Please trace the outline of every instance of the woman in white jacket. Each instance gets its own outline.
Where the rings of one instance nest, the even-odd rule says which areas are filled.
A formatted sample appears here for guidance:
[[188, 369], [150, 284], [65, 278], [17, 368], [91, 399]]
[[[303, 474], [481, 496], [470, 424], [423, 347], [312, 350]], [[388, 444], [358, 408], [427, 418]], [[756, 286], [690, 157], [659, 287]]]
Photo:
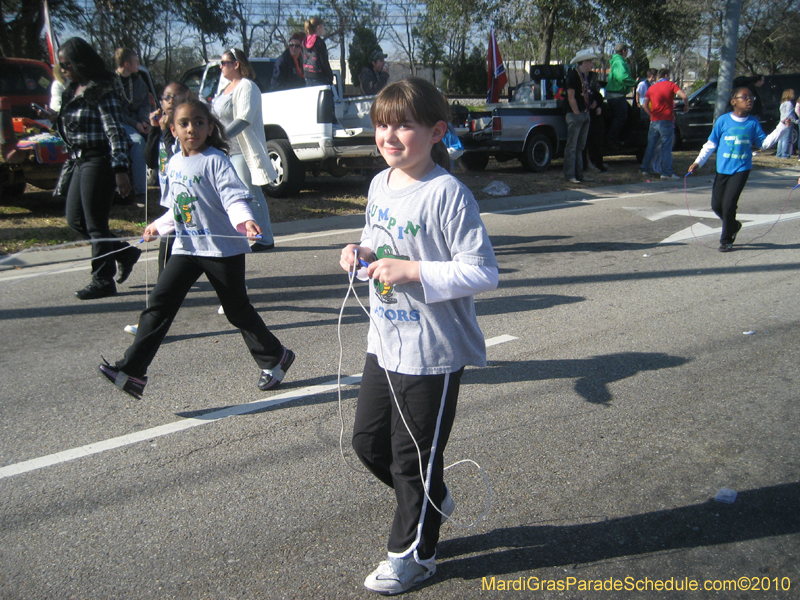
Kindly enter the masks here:
[[274, 245], [274, 241], [267, 203], [261, 188], [277, 177], [267, 152], [262, 112], [261, 93], [257, 85], [253, 82], [254, 72], [247, 58], [242, 50], [233, 48], [222, 54], [221, 67], [222, 76], [230, 82], [213, 101], [213, 109], [225, 128], [225, 133], [231, 144], [230, 159], [239, 178], [245, 183], [253, 197], [251, 209], [258, 224], [262, 230], [262, 239], [254, 243], [250, 248], [255, 252], [272, 249]]

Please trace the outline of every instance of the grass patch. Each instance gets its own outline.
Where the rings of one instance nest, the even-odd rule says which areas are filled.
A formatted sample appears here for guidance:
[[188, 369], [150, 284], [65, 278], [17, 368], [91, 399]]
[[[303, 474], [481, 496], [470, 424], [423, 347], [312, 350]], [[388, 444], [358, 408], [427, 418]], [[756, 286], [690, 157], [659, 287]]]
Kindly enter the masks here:
[[[0, 252], [7, 254], [38, 246], [51, 246], [80, 240], [79, 236], [68, 228], [64, 214], [64, 201], [54, 199], [49, 191], [40, 190], [29, 185], [25, 195], [4, 204], [0, 200]], [[363, 176], [352, 175], [336, 178], [325, 175], [314, 176], [308, 175], [302, 192], [296, 198], [278, 199], [267, 198], [271, 219], [274, 223], [364, 213], [368, 183]], [[509, 184], [512, 196], [525, 195], [579, 188], [564, 181], [562, 162], [556, 159], [547, 172], [534, 174], [527, 171], [515, 160], [501, 163], [491, 160], [486, 171], [467, 171], [457, 163], [455, 173], [480, 201], [491, 197], [482, 191], [491, 181], [500, 180]], [[110, 229], [119, 237], [139, 237], [147, 224], [163, 214], [164, 208], [159, 206], [159, 188], [150, 188], [147, 209], [133, 205], [111, 207]], [[609, 159], [612, 171], [602, 176], [597, 175], [591, 187], [643, 182], [636, 160], [628, 155]], [[754, 160], [754, 169], [797, 169], [797, 159], [778, 159], [772, 151], [758, 153]], [[697, 155], [698, 150], [687, 150], [674, 153], [675, 172], [682, 175]], [[714, 160], [713, 156], [700, 173], [705, 176], [714, 176]]]

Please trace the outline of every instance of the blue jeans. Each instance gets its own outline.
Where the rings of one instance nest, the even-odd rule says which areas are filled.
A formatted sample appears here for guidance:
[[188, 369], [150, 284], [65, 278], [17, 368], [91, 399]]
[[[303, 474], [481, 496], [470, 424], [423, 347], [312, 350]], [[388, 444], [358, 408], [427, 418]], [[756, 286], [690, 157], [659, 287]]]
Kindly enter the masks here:
[[260, 241], [256, 242], [265, 245], [270, 245], [274, 243], [274, 239], [271, 224], [267, 202], [261, 187], [252, 183], [252, 178], [245, 159], [242, 154], [234, 154], [229, 157], [239, 178], [246, 186], [253, 197], [250, 207], [255, 220], [262, 230], [262, 237]]
[[146, 175], [146, 166], [144, 154], [146, 141], [144, 137], [133, 127], [128, 125], [124, 125], [125, 130], [128, 134], [130, 143], [129, 155], [131, 159], [132, 181], [133, 190], [136, 195], [147, 194]]
[[776, 156], [780, 158], [790, 158], [792, 150], [791, 143], [792, 132], [790, 127], [780, 138], [777, 144]]
[[653, 160], [655, 156], [658, 144], [660, 141], [661, 167], [661, 174], [668, 177], [674, 174], [672, 163], [672, 149], [674, 134], [674, 126], [672, 121], [658, 120], [660, 121], [651, 121], [648, 136], [648, 142], [647, 149], [641, 167], [642, 171], [653, 172]]

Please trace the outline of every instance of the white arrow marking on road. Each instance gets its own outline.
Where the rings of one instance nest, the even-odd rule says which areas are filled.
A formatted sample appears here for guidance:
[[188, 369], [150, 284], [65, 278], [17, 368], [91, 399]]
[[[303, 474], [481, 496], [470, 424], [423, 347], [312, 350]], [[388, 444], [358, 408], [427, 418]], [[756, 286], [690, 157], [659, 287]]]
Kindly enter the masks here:
[[[626, 209], [639, 214], [650, 221], [656, 221], [673, 216], [688, 217], [692, 219], [711, 219], [720, 221], [714, 212], [709, 210], [688, 210], [684, 208], [657, 212], [652, 214], [647, 214], [647, 210], [640, 207], [626, 207]], [[672, 243], [708, 236], [721, 234], [721, 227], [713, 228], [703, 223], [695, 222], [692, 225], [673, 234], [659, 243]], [[755, 214], [739, 213], [736, 218], [743, 223], [743, 228], [752, 227], [766, 224], [771, 225], [778, 221], [788, 221], [800, 218], [800, 212], [779, 214]]]
[[[172, 433], [215, 422], [230, 416], [247, 414], [291, 401], [318, 394], [326, 393], [337, 389], [337, 380], [331, 382], [290, 391], [264, 399], [230, 407], [198, 416], [140, 431], [99, 442], [6, 466], [0, 469], [0, 479], [85, 457], [109, 450], [160, 437]], [[485, 346], [489, 347], [508, 342], [519, 338], [508, 335], [501, 335], [485, 341]], [[361, 373], [341, 378], [341, 385], [352, 385], [361, 382]]]

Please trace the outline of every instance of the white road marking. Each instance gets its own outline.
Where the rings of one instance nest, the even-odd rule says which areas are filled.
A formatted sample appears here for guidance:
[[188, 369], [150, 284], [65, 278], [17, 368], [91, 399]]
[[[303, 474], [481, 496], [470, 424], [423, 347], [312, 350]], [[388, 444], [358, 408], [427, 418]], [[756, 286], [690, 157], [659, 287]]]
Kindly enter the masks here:
[[[737, 219], [743, 223], [742, 229], [762, 225], [771, 225], [778, 221], [782, 222], [800, 219], [800, 212], [794, 213], [774, 214], [751, 214], [741, 213], [737, 214]], [[661, 244], [678, 242], [706, 236], [717, 235], [721, 234], [721, 227], [713, 228], [701, 223], [693, 223], [691, 226], [677, 232], [660, 242]], [[683, 216], [696, 219], [702, 218], [719, 220], [716, 214], [709, 210], [688, 211], [684, 208], [656, 213], [645, 218], [654, 221], [670, 216]]]
[[[6, 466], [0, 469], [0, 479], [36, 470], [107, 451], [164, 436], [172, 433], [215, 422], [231, 416], [243, 415], [314, 395], [326, 393], [337, 389], [337, 380], [286, 392], [268, 398], [234, 406], [144, 430], [41, 457]], [[508, 342], [519, 338], [508, 335], [502, 335], [486, 340], [485, 345], [489, 347]], [[341, 378], [341, 385], [352, 385], [360, 382], [362, 373]]]

